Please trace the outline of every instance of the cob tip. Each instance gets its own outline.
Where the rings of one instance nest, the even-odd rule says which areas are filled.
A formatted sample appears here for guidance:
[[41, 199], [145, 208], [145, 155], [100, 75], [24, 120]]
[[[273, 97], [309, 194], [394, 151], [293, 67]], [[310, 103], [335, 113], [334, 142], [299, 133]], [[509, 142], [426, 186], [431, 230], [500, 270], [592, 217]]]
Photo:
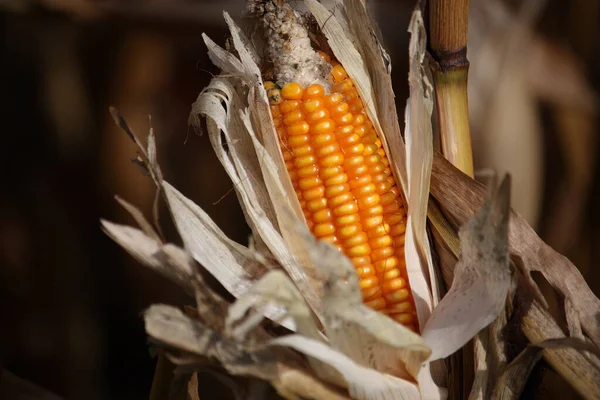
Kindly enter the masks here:
[[308, 31], [299, 14], [284, 0], [248, 0], [247, 5], [247, 10], [249, 14], [259, 19], [263, 28], [266, 41], [266, 53], [273, 65], [275, 82], [282, 86], [286, 83], [296, 82], [305, 87], [317, 82], [327, 88], [331, 68], [329, 64], [313, 49]]

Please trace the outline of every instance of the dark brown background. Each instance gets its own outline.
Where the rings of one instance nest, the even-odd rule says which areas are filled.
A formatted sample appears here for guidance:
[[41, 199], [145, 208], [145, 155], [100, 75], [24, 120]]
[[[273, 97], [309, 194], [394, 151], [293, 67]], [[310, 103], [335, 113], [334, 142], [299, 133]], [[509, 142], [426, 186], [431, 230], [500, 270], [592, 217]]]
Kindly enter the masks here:
[[[172, 1], [0, 0], [0, 111], [0, 170], [4, 179], [0, 187], [0, 363], [6, 369], [70, 399], [147, 399], [154, 365], [147, 348], [140, 312], [153, 302], [184, 304], [190, 302], [177, 287], [137, 264], [100, 231], [99, 218], [131, 223], [113, 199], [114, 193], [137, 205], [149, 216], [154, 186], [131, 162], [136, 149], [113, 124], [108, 113], [109, 104], [117, 107], [141, 137], [148, 130], [150, 114], [159, 145], [159, 157], [166, 179], [205, 209], [233, 240], [245, 243], [248, 232], [234, 195], [223, 196], [232, 186], [212, 152], [206, 136], [198, 136], [186, 126], [191, 104], [216, 70], [207, 59], [200, 33], [205, 32], [218, 43], [223, 43], [227, 33], [219, 11], [225, 7], [236, 17], [244, 1]], [[550, 1], [539, 25], [540, 34], [577, 55], [593, 88], [600, 83], [598, 27], [599, 1]], [[583, 201], [583, 223], [568, 235], [574, 239], [560, 249], [578, 263], [596, 293], [600, 288], [596, 262], [600, 257], [599, 179], [593, 178], [591, 194]], [[379, 23], [394, 64], [395, 89], [400, 107], [406, 96], [409, 1], [377, 1]], [[538, 110], [544, 118], [545, 190], [543, 209], [548, 214], [565, 167], [552, 121], [552, 109], [541, 101]], [[164, 210], [162, 222], [172, 240], [178, 240]], [[543, 218], [538, 226], [543, 237], [550, 226]], [[541, 386], [542, 397], [560, 396]], [[595, 163], [589, 163], [589, 170], [595, 178]], [[547, 371], [542, 367], [536, 381]]]

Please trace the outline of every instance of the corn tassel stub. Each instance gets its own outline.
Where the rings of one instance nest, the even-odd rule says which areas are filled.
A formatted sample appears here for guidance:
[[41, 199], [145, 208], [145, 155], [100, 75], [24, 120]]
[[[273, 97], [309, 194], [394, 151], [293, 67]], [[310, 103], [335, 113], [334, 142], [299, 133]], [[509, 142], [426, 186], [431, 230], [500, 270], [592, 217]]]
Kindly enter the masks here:
[[[408, 283], [404, 253], [404, 235], [406, 227], [406, 213], [398, 187], [395, 182], [382, 144], [366, 113], [361, 99], [342, 65], [334, 62], [331, 70], [329, 94], [325, 95], [325, 88], [317, 83], [303, 88], [298, 82], [285, 83], [281, 88], [271, 81], [264, 83], [286, 166], [310, 230], [318, 239], [330, 242], [351, 259], [358, 273], [364, 304], [383, 313], [416, 332], [417, 322], [413, 298]], [[320, 52], [326, 62], [331, 62], [329, 56]]]

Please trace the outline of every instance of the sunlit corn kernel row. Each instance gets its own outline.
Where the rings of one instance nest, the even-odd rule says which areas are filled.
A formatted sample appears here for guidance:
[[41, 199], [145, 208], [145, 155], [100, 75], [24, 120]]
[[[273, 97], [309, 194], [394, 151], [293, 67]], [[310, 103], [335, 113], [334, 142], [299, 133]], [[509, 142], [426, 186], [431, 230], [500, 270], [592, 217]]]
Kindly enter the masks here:
[[395, 183], [382, 144], [365, 112], [362, 101], [343, 67], [338, 64], [333, 66], [331, 76], [331, 94], [326, 95], [323, 86], [316, 84], [304, 88], [294, 81], [280, 88], [270, 81], [264, 84], [271, 104], [271, 110], [287, 169], [311, 231], [318, 239], [330, 242], [350, 258], [356, 268], [365, 304], [388, 315], [411, 329], [416, 330], [416, 319], [413, 299], [408, 285], [404, 257], [404, 238], [406, 215], [398, 187]]

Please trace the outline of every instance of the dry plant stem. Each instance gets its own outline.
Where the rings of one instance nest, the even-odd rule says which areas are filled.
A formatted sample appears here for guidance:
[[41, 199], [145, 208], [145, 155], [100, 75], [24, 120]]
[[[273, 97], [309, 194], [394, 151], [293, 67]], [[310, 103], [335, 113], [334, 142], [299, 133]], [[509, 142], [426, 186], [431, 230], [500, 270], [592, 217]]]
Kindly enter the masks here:
[[437, 64], [432, 67], [436, 96], [436, 105], [442, 150], [445, 157], [454, 165], [466, 174], [473, 177], [473, 165], [468, 108], [467, 85], [469, 64], [466, 55], [469, 0], [431, 0], [429, 4], [429, 47], [432, 55]]
[[473, 178], [473, 165], [472, 152], [468, 114], [467, 84], [468, 66], [460, 66], [446, 71], [439, 69], [432, 71], [435, 85], [437, 114], [439, 123], [442, 152], [449, 161], [466, 174]]
[[[580, 351], [570, 348], [545, 348], [542, 352], [544, 359], [567, 381], [586, 399], [596, 399], [600, 398], [600, 372], [598, 358], [588, 358]], [[553, 319], [549, 312], [542, 308], [537, 302], [533, 301], [521, 320], [521, 328], [523, 332], [532, 343], [540, 343], [548, 339], [563, 337], [564, 333]], [[517, 301], [526, 301], [526, 299], [521, 300], [517, 299]]]

